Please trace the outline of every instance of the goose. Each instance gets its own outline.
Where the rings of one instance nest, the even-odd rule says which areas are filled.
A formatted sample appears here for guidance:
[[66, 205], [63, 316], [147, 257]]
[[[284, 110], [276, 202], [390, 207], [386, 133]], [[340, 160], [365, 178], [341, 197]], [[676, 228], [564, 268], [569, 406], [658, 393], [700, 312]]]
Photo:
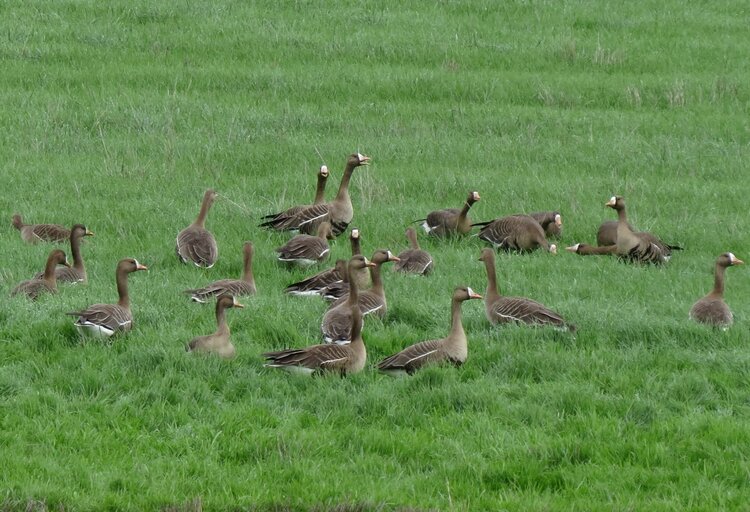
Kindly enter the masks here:
[[408, 228], [405, 234], [410, 243], [410, 249], [401, 252], [398, 256], [399, 260], [394, 267], [395, 271], [424, 275], [429, 274], [433, 268], [433, 260], [431, 256], [428, 252], [421, 249], [418, 242], [416, 230], [412, 228]]
[[673, 249], [680, 249], [679, 247], [666, 244], [650, 233], [646, 232], [634, 232], [628, 223], [627, 218], [625, 202], [621, 196], [612, 196], [605, 206], [612, 208], [618, 212], [617, 236], [616, 237], [617, 255], [622, 259], [629, 262], [660, 264], [669, 260]]
[[49, 293], [53, 294], [57, 293], [57, 289], [56, 266], [59, 264], [70, 267], [65, 254], [62, 250], [56, 249], [49, 252], [42, 279], [33, 279], [21, 282], [11, 291], [11, 297], [22, 294], [35, 301], [39, 296], [45, 293]]
[[545, 212], [537, 212], [529, 213], [528, 215], [536, 220], [541, 226], [545, 233], [545, 237], [552, 237], [558, 239], [562, 236], [562, 221], [561, 214], [557, 211], [547, 211]]
[[184, 229], [177, 235], [176, 244], [176, 253], [182, 263], [193, 262], [197, 267], [212, 268], [218, 258], [218, 248], [214, 237], [212, 233], [205, 229], [205, 219], [212, 204], [218, 194], [214, 190], [208, 189], [204, 194], [200, 211], [196, 219], [191, 225]]
[[[70, 243], [73, 262], [71, 267], [62, 266], [55, 269], [56, 278], [58, 282], [81, 283], [87, 282], [87, 275], [80, 249], [80, 245], [81, 241], [84, 236], [94, 236], [94, 233], [90, 231], [82, 224], [75, 224], [70, 231]], [[37, 279], [43, 279], [44, 272], [40, 272], [34, 277]]]
[[254, 250], [252, 243], [249, 240], [243, 243], [243, 274], [241, 279], [224, 279], [215, 281], [203, 288], [185, 290], [184, 293], [190, 294], [191, 300], [201, 303], [205, 303], [211, 297], [227, 294], [234, 296], [240, 296], [253, 295], [257, 292], [252, 269], [252, 261]]
[[451, 328], [447, 337], [436, 340], [423, 341], [408, 347], [401, 351], [382, 360], [378, 365], [378, 370], [393, 377], [409, 375], [428, 365], [447, 362], [459, 367], [465, 362], [468, 356], [467, 338], [462, 324], [461, 313], [461, 306], [464, 301], [472, 299], [479, 299], [483, 298], [469, 287], [460, 287], [454, 289], [451, 305]]
[[486, 268], [488, 283], [485, 295], [485, 303], [486, 315], [491, 324], [506, 323], [512, 322], [533, 325], [549, 325], [567, 329], [573, 332], [577, 330], [575, 326], [567, 323], [563, 317], [540, 303], [524, 297], [508, 297], [500, 295], [497, 287], [494, 252], [488, 248], [484, 248], [481, 253], [479, 260], [484, 262]]
[[132, 329], [133, 319], [130, 307], [128, 288], [128, 274], [136, 271], [147, 270], [146, 266], [131, 258], [119, 260], [116, 270], [116, 279], [119, 301], [115, 304], [94, 304], [81, 311], [68, 312], [67, 315], [78, 317], [74, 324], [79, 333], [84, 336], [100, 338], [106, 338], [120, 332], [126, 332]]
[[[353, 275], [354, 279], [357, 283], [357, 285], [360, 290], [367, 288], [371, 285], [371, 275], [367, 268], [357, 268]], [[351, 256], [362, 255], [361, 244], [361, 237], [360, 230], [356, 228], [352, 228], [350, 239], [351, 245]]]
[[[334, 270], [343, 277], [341, 280], [330, 283], [318, 292], [321, 297], [326, 300], [333, 301], [337, 300], [349, 294], [349, 281], [347, 267], [348, 262], [342, 259], [338, 259]], [[358, 284], [358, 289], [360, 288]]]
[[[352, 301], [348, 306], [350, 311], [351, 321], [351, 329], [348, 336], [351, 342], [345, 345], [329, 344], [320, 344], [300, 349], [289, 349], [280, 351], [263, 353], [264, 358], [268, 361], [265, 366], [308, 375], [329, 371], [337, 372], [342, 376], [359, 372], [364, 368], [367, 356], [364, 342], [361, 335], [362, 325], [362, 315], [357, 304], [357, 288], [355, 283], [351, 290]], [[351, 259], [349, 268], [365, 263], [364, 257], [359, 256]]]
[[330, 252], [330, 247], [327, 239], [332, 239], [331, 225], [327, 222], [323, 222], [318, 227], [317, 236], [313, 236], [305, 234], [298, 234], [291, 239], [284, 245], [276, 249], [275, 252], [279, 253], [277, 259], [282, 262], [293, 264], [304, 267], [318, 263], [328, 259]]
[[19, 214], [14, 214], [12, 218], [12, 225], [19, 230], [22, 240], [28, 243], [35, 244], [41, 241], [58, 243], [66, 241], [70, 238], [70, 231], [63, 226], [55, 224], [25, 224]]
[[281, 212], [273, 214], [266, 215], [261, 219], [267, 219], [259, 226], [275, 230], [282, 231], [288, 229], [290, 220], [299, 213], [310, 206], [320, 204], [324, 202], [324, 195], [326, 184], [329, 174], [328, 169], [326, 165], [322, 165], [319, 170], [317, 180], [316, 193], [312, 205], [300, 205], [291, 207]]
[[[381, 270], [384, 263], [391, 262], [400, 262], [399, 258], [393, 255], [390, 250], [380, 249], [375, 251], [370, 261], [374, 264], [370, 269], [372, 284], [371, 288], [360, 293], [359, 298], [360, 308], [364, 317], [372, 313], [381, 318], [385, 316], [387, 309], [387, 304], [384, 290]], [[348, 294], [344, 294], [330, 306], [333, 308], [344, 303], [348, 299]]]
[[466, 235], [471, 229], [471, 221], [467, 215], [472, 205], [481, 199], [478, 192], [474, 191], [469, 194], [462, 209], [452, 208], [437, 210], [429, 213], [425, 219], [420, 219], [414, 222], [423, 222], [422, 227], [428, 235], [442, 237], [452, 235]]
[[719, 256], [715, 265], [715, 281], [713, 290], [708, 294], [693, 304], [689, 313], [689, 317], [698, 322], [726, 329], [733, 324], [733, 316], [731, 311], [723, 299], [725, 274], [726, 268], [730, 266], [745, 264], [744, 262], [736, 257], [733, 253], [728, 252]]
[[[617, 231], [618, 221], [605, 221], [600, 226], [597, 232], [597, 246], [607, 246], [616, 245], [617, 241]], [[628, 225], [631, 231], [635, 231], [629, 223]]]
[[198, 352], [213, 353], [225, 359], [230, 359], [234, 357], [236, 353], [235, 347], [230, 340], [230, 330], [226, 319], [225, 310], [231, 308], [244, 308], [244, 306], [236, 301], [235, 297], [227, 293], [223, 293], [217, 297], [215, 312], [217, 325], [217, 330], [212, 334], [193, 338], [186, 346], [187, 352]]
[[583, 256], [592, 255], [607, 255], [616, 254], [616, 245], [600, 246], [593, 246], [583, 243], [577, 243], [572, 246], [566, 247], [566, 250]]
[[558, 246], [549, 243], [539, 222], [527, 215], [512, 215], [491, 221], [473, 224], [477, 226], [483, 226], [477, 236], [481, 239], [490, 243], [497, 249], [502, 249], [512, 251], [531, 251], [540, 247], [551, 253], [556, 254]]
[[[356, 282], [350, 282], [350, 289], [345, 301], [337, 306], [333, 307], [326, 312], [321, 323], [321, 330], [326, 343], [336, 343], [343, 344], [351, 341], [352, 313], [351, 315], [352, 306], [357, 306], [361, 314], [362, 310], [360, 303], [360, 296]], [[354, 257], [350, 260], [347, 269], [350, 280], [356, 269], [368, 267], [374, 267], [375, 263], [368, 260], [363, 256], [359, 255]]]

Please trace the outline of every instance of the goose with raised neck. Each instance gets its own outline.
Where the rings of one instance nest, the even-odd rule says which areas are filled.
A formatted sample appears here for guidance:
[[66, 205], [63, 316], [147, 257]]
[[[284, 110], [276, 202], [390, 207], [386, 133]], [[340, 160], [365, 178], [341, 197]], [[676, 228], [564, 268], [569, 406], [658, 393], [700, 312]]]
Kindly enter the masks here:
[[302, 211], [311, 206], [323, 203], [325, 199], [325, 190], [329, 172], [326, 165], [322, 165], [318, 171], [315, 197], [312, 204], [293, 206], [281, 212], [267, 215], [261, 218], [267, 219], [258, 226], [279, 231], [288, 230], [294, 221], [294, 217]]
[[427, 275], [433, 270], [433, 260], [430, 254], [421, 248], [417, 239], [417, 234], [415, 229], [411, 227], [407, 229], [405, 234], [410, 243], [410, 248], [401, 252], [398, 256], [399, 260], [394, 266], [395, 271], [420, 275]]
[[649, 232], [634, 232], [628, 221], [625, 202], [621, 196], [612, 196], [605, 205], [617, 211], [618, 217], [616, 246], [618, 256], [625, 261], [640, 263], [662, 264], [670, 259], [672, 250], [679, 250], [681, 247], [670, 245], [665, 243]]
[[[73, 262], [71, 267], [60, 266], [55, 269], [56, 278], [58, 282], [81, 283], [87, 282], [87, 274], [82, 256], [80, 250], [81, 240], [86, 236], [94, 236], [94, 233], [90, 231], [82, 224], [75, 224], [70, 231], [70, 239], [71, 253]], [[43, 276], [43, 271], [34, 276], [40, 280]]]
[[70, 230], [58, 224], [28, 224], [24, 223], [20, 214], [14, 214], [12, 218], [12, 225], [19, 230], [22, 240], [28, 243], [35, 244], [39, 242], [49, 242], [58, 243], [66, 241], [70, 238]]
[[420, 219], [414, 222], [422, 222], [422, 227], [428, 235], [442, 237], [453, 235], [466, 235], [471, 229], [471, 221], [468, 215], [469, 211], [473, 205], [481, 199], [480, 195], [476, 190], [469, 193], [462, 208], [448, 208], [430, 212], [425, 219]]
[[[382, 265], [388, 262], [400, 262], [399, 258], [393, 255], [391, 251], [386, 249], [380, 249], [375, 251], [371, 259], [373, 266], [369, 269], [371, 274], [372, 286], [359, 294], [359, 305], [363, 316], [374, 314], [382, 319], [385, 316], [387, 311], [387, 303], [382, 276]], [[343, 295], [332, 304], [332, 308], [341, 304], [347, 300], [348, 295]]]
[[218, 247], [215, 239], [212, 233], [205, 228], [205, 221], [210, 208], [214, 201], [218, 195], [214, 190], [208, 189], [204, 194], [199, 213], [196, 219], [191, 225], [184, 229], [177, 235], [176, 244], [176, 252], [179, 259], [184, 263], [193, 262], [197, 267], [211, 268], [216, 262], [218, 258]]
[[331, 225], [327, 222], [323, 222], [318, 226], [317, 235], [298, 234], [291, 239], [285, 244], [274, 251], [278, 253], [277, 259], [282, 262], [303, 267], [322, 262], [328, 259], [330, 255], [330, 247], [328, 240], [332, 238]]
[[226, 318], [226, 310], [232, 308], [244, 308], [244, 305], [240, 304], [232, 294], [224, 293], [217, 297], [215, 312], [217, 326], [217, 330], [212, 334], [193, 338], [186, 346], [186, 350], [190, 352], [200, 352], [216, 354], [220, 357], [227, 359], [233, 358], [236, 354], [236, 350], [230, 339], [230, 330]]
[[726, 252], [718, 257], [715, 264], [714, 281], [714, 287], [708, 294], [694, 303], [690, 310], [689, 317], [698, 322], [725, 329], [732, 325], [733, 321], [733, 315], [730, 309], [724, 300], [725, 272], [728, 267], [743, 264], [745, 263], [730, 252]]
[[185, 290], [184, 292], [190, 295], [192, 300], [200, 303], [204, 303], [211, 298], [226, 294], [236, 297], [251, 295], [256, 294], [256, 286], [254, 278], [252, 265], [254, 252], [254, 248], [250, 240], [243, 243], [243, 273], [241, 279], [224, 279], [215, 281], [206, 286], [201, 288]]
[[356, 305], [361, 314], [360, 294], [356, 282], [351, 281], [355, 271], [360, 268], [370, 267], [374, 267], [375, 263], [368, 260], [363, 256], [359, 255], [353, 257], [349, 262], [348, 267], [348, 271], [350, 282], [349, 289], [349, 293], [339, 304], [332, 307], [324, 314], [321, 324], [321, 329], [325, 343], [332, 343], [345, 344], [351, 341], [350, 335], [352, 323], [351, 306]]
[[19, 283], [11, 292], [11, 296], [24, 295], [32, 300], [36, 300], [41, 295], [47, 293], [53, 294], [57, 293], [57, 286], [56, 269], [57, 265], [71, 266], [68, 262], [65, 254], [62, 250], [54, 249], [49, 254], [46, 263], [44, 272], [41, 279], [36, 278]]

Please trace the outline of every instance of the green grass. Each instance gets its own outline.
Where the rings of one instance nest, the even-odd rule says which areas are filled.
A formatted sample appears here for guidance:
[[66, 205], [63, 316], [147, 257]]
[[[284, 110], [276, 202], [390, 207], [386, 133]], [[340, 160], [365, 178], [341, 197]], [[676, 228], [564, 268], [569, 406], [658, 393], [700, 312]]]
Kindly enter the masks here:
[[[729, 269], [726, 296], [737, 322], [729, 332], [715, 332], [686, 320], [691, 303], [710, 289], [715, 256], [727, 250], [750, 259], [745, 178], [750, 150], [748, 9], [738, 2], [314, 2], [14, 1], [0, 3], [0, 126], [1, 213], [7, 220], [0, 251], [0, 450], [0, 510], [176, 510], [389, 510], [393, 509], [484, 510], [743, 510], [750, 499], [750, 421], [748, 328], [750, 283], [745, 268]], [[471, 189], [483, 197], [471, 212], [476, 221], [527, 210], [560, 209], [565, 223], [563, 244], [594, 240], [598, 223], [616, 216], [602, 204], [614, 193], [627, 197], [632, 222], [686, 248], [663, 269], [631, 267], [607, 258], [582, 258], [567, 254], [499, 255], [498, 276], [504, 292], [532, 297], [554, 308], [580, 327], [576, 338], [552, 330], [488, 326], [479, 300], [463, 304], [471, 358], [461, 369], [431, 368], [407, 380], [392, 380], [373, 372], [373, 362], [413, 342], [444, 335], [448, 328], [450, 291], [461, 283], [482, 291], [486, 283], [476, 238], [449, 243], [422, 240], [437, 262], [433, 276], [423, 279], [386, 274], [390, 311], [385, 322], [367, 320], [364, 335], [371, 358], [366, 372], [347, 378], [304, 379], [262, 369], [262, 351], [314, 343], [325, 306], [316, 300], [281, 296], [282, 287], [308, 273], [279, 268], [272, 252], [286, 237], [257, 229], [260, 215], [311, 199], [320, 158], [332, 169], [335, 189], [347, 154], [358, 150], [374, 159], [370, 168], [356, 171], [352, 192], [365, 250], [405, 248], [404, 228], [433, 209], [459, 205]], [[97, 234], [83, 248], [91, 282], [34, 303], [6, 297], [12, 287], [41, 268], [50, 246], [26, 246], [8, 223], [16, 210], [31, 222], [84, 223]], [[213, 308], [189, 303], [178, 291], [219, 278], [240, 276], [242, 241], [254, 241], [259, 294], [228, 314], [239, 356], [231, 362], [185, 355], [184, 343], [214, 329]], [[64, 312], [115, 298], [113, 268], [121, 257], [136, 257], [152, 270], [131, 276], [135, 331], [109, 345], [80, 341]], [[203, 191], [210, 186], [232, 201], [217, 201], [206, 222], [220, 245], [220, 261], [208, 272], [180, 265], [174, 255], [174, 235], [195, 218]], [[332, 257], [346, 256], [349, 243], [337, 240]]]

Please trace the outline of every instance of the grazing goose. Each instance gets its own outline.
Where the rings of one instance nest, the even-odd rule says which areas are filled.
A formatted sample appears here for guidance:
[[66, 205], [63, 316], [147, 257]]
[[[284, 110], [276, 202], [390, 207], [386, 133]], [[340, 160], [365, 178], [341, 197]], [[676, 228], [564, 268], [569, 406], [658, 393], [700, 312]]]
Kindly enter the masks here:
[[60, 243], [70, 238], [70, 231], [66, 228], [60, 225], [54, 224], [27, 224], [23, 223], [22, 218], [18, 213], [12, 216], [12, 223], [15, 228], [19, 230], [23, 241], [34, 244], [40, 241]]
[[532, 251], [540, 247], [556, 255], [557, 249], [556, 244], [549, 244], [540, 223], [528, 215], [513, 215], [486, 222], [473, 224], [477, 226], [484, 226], [478, 234], [479, 238], [490, 243], [497, 249], [502, 249], [512, 251]]
[[315, 197], [312, 205], [300, 205], [291, 207], [281, 212], [264, 216], [263, 219], [267, 219], [259, 226], [280, 231], [287, 230], [291, 219], [299, 213], [310, 206], [320, 204], [324, 202], [324, 194], [327, 180], [329, 173], [328, 169], [326, 165], [322, 165], [318, 173], [316, 191]]
[[572, 246], [566, 247], [566, 250], [583, 256], [592, 255], [607, 255], [616, 254], [616, 245], [602, 246], [593, 246], [583, 243], [577, 243]]
[[[359, 303], [363, 316], [373, 313], [382, 319], [385, 315], [387, 310], [387, 304], [384, 290], [381, 270], [384, 263], [401, 261], [388, 250], [383, 249], [375, 251], [371, 259], [373, 265], [370, 269], [372, 281], [372, 288], [359, 293]], [[342, 304], [347, 300], [348, 294], [343, 295], [332, 304], [332, 308]]]
[[116, 270], [116, 280], [119, 299], [116, 304], [94, 304], [81, 311], [68, 312], [67, 315], [78, 317], [74, 325], [81, 335], [100, 338], [109, 337], [116, 333], [130, 331], [132, 327], [133, 319], [130, 307], [128, 288], [128, 273], [148, 269], [133, 258], [128, 258], [119, 261]]
[[466, 361], [468, 354], [467, 338], [462, 325], [461, 314], [461, 306], [464, 301], [472, 299], [481, 299], [482, 295], [476, 294], [470, 287], [456, 287], [453, 293], [451, 307], [451, 328], [448, 336], [442, 339], [425, 341], [412, 345], [399, 352], [384, 359], [378, 365], [378, 369], [382, 372], [392, 376], [399, 376], [410, 375], [422, 368], [429, 365], [447, 362], [457, 366], [461, 365]]
[[481, 199], [478, 192], [474, 191], [469, 193], [463, 208], [459, 209], [455, 208], [451, 208], [438, 210], [429, 213], [425, 219], [420, 219], [414, 222], [423, 222], [422, 226], [427, 234], [434, 236], [442, 237], [452, 235], [466, 235], [471, 229], [471, 221], [468, 216], [468, 213], [473, 204]]
[[205, 229], [205, 220], [211, 206], [218, 194], [209, 188], [204, 194], [200, 211], [195, 221], [189, 226], [181, 231], [178, 235], [176, 241], [176, 252], [179, 258], [183, 263], [192, 262], [197, 266], [206, 268], [210, 268], [214, 265], [218, 258], [218, 248], [214, 237], [212, 233]]
[[210, 297], [226, 294], [234, 296], [240, 296], [253, 295], [257, 292], [252, 269], [252, 258], [254, 253], [254, 249], [251, 242], [247, 241], [243, 245], [243, 274], [241, 279], [224, 279], [215, 281], [208, 285], [202, 288], [186, 290], [183, 292], [191, 295], [191, 300], [201, 303], [205, 303]]
[[559, 239], [562, 234], [562, 223], [561, 214], [557, 211], [550, 211], [548, 212], [535, 212], [528, 214], [528, 215], [536, 220], [541, 226], [545, 233], [545, 236]]
[[479, 259], [485, 263], [488, 280], [488, 284], [485, 296], [486, 315], [491, 324], [515, 322], [532, 325], [549, 325], [574, 331], [576, 327], [566, 322], [563, 317], [540, 303], [524, 297], [508, 297], [500, 295], [497, 287], [494, 252], [488, 248], [484, 248]]
[[[94, 233], [90, 231], [84, 226], [80, 224], [75, 224], [70, 231], [70, 243], [73, 262], [71, 267], [62, 266], [55, 269], [56, 278], [58, 282], [68, 282], [72, 283], [87, 282], [87, 275], [80, 249], [80, 245], [81, 241], [84, 236], [94, 236]], [[34, 277], [37, 279], [43, 279], [44, 272], [40, 272]]]
[[32, 300], [36, 300], [41, 295], [45, 293], [55, 294], [57, 291], [56, 265], [61, 264], [70, 267], [65, 254], [62, 250], [56, 249], [51, 251], [48, 257], [42, 279], [34, 279], [21, 282], [11, 291], [11, 296], [23, 294]]
[[429, 274], [433, 268], [433, 260], [430, 254], [420, 248], [417, 238], [417, 232], [412, 228], [406, 229], [406, 236], [410, 243], [410, 249], [401, 252], [398, 256], [400, 261], [396, 262], [394, 269], [401, 272], [425, 275]]
[[190, 352], [200, 352], [213, 353], [223, 358], [228, 359], [233, 358], [236, 353], [235, 347], [230, 340], [230, 330], [226, 318], [225, 311], [229, 308], [243, 308], [244, 306], [236, 301], [235, 297], [230, 294], [224, 293], [217, 297], [215, 312], [217, 325], [217, 330], [212, 334], [193, 338], [187, 345], [186, 350]]
[[[349, 292], [344, 302], [328, 310], [325, 314], [321, 323], [321, 330], [326, 343], [334, 343], [343, 344], [351, 341], [352, 313], [351, 315], [352, 306], [357, 306], [361, 313], [360, 298], [356, 282], [351, 281]], [[376, 263], [368, 261], [364, 256], [359, 255], [352, 258], [347, 266], [349, 279], [351, 279], [356, 269], [368, 267], [374, 267]]]
[[628, 223], [624, 199], [620, 196], [614, 196], [604, 205], [616, 210], [618, 214], [617, 234], [616, 239], [617, 253], [620, 258], [629, 262], [660, 264], [669, 260], [672, 249], [679, 249], [678, 247], [667, 245], [649, 232], [634, 232]]
[[725, 272], [727, 267], [745, 263], [736, 257], [730, 252], [720, 255], [716, 261], [715, 270], [715, 281], [713, 290], [708, 294], [696, 302], [691, 308], [689, 317], [698, 322], [726, 329], [733, 324], [733, 316], [729, 308], [723, 298], [724, 288]]
[[[268, 352], [262, 355], [269, 361], [264, 366], [283, 369], [290, 372], [306, 374], [312, 374], [327, 371], [339, 372], [341, 376], [358, 372], [362, 370], [366, 362], [366, 349], [361, 335], [362, 325], [362, 315], [357, 304], [357, 292], [356, 283], [352, 287], [351, 294], [354, 299], [349, 305], [351, 320], [351, 329], [348, 337], [352, 342], [345, 345], [329, 344], [320, 344], [301, 349], [290, 349], [274, 352]], [[354, 262], [356, 258], [353, 258], [350, 267]]]
[[330, 250], [328, 239], [332, 239], [331, 226], [328, 222], [323, 222], [318, 227], [317, 236], [313, 236], [305, 234], [300, 234], [295, 236], [284, 245], [274, 250], [279, 254], [277, 258], [280, 261], [301, 266], [309, 266], [323, 261], [329, 258]]

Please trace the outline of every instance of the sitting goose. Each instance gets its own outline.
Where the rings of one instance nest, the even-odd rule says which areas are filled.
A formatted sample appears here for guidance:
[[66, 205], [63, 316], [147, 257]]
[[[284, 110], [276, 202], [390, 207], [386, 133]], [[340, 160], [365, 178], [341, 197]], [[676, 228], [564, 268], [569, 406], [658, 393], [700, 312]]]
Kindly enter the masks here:
[[[87, 282], [87, 275], [80, 249], [80, 245], [81, 241], [84, 236], [94, 236], [94, 233], [88, 230], [84, 225], [77, 224], [72, 227], [70, 234], [70, 243], [73, 262], [72, 267], [59, 267], [55, 269], [56, 278], [58, 282], [83, 283]], [[44, 273], [40, 272], [34, 277], [37, 279], [42, 279]]]
[[448, 336], [442, 339], [425, 341], [412, 345], [399, 352], [384, 359], [378, 365], [378, 369], [382, 372], [392, 376], [399, 376], [410, 375], [428, 365], [447, 362], [459, 367], [466, 361], [468, 354], [467, 338], [462, 325], [461, 314], [461, 306], [464, 301], [472, 299], [481, 299], [482, 295], [476, 294], [470, 287], [456, 287], [453, 293], [451, 307], [451, 328]]
[[[262, 354], [269, 362], [264, 366], [278, 368], [295, 373], [310, 374], [328, 371], [338, 372], [342, 376], [359, 372], [364, 368], [367, 356], [365, 346], [361, 336], [362, 324], [362, 315], [357, 305], [357, 291], [356, 284], [353, 284], [351, 292], [353, 300], [349, 305], [351, 320], [351, 329], [348, 336], [352, 342], [344, 345], [330, 344], [320, 344], [301, 349], [290, 349]], [[350, 269], [355, 259], [354, 257], [350, 263]]]
[[183, 263], [192, 262], [197, 266], [206, 268], [210, 268], [214, 265], [218, 258], [218, 248], [214, 237], [212, 233], [205, 229], [205, 219], [212, 204], [218, 194], [214, 190], [208, 189], [204, 194], [200, 211], [195, 221], [189, 226], [181, 231], [178, 235], [176, 241], [176, 254]]
[[119, 261], [116, 270], [116, 280], [119, 299], [117, 304], [95, 304], [88, 307], [84, 310], [66, 313], [68, 315], [78, 317], [74, 325], [80, 334], [84, 336], [103, 338], [111, 336], [116, 333], [130, 331], [132, 327], [133, 319], [130, 307], [128, 288], [128, 274], [136, 271], [147, 270], [147, 266], [140, 264], [136, 259], [128, 258]]
[[433, 265], [433, 260], [431, 256], [428, 252], [421, 249], [418, 242], [416, 231], [412, 228], [406, 229], [406, 236], [410, 243], [410, 249], [401, 252], [398, 256], [399, 260], [394, 267], [395, 271], [423, 275], [427, 275], [432, 271]]
[[556, 255], [557, 249], [556, 244], [549, 244], [540, 223], [528, 215], [512, 215], [491, 221], [473, 224], [477, 226], [484, 226], [477, 235], [481, 239], [490, 243], [497, 249], [502, 249], [512, 251], [531, 251], [540, 247]]
[[[349, 294], [343, 303], [328, 310], [324, 316], [321, 325], [321, 329], [326, 343], [336, 343], [340, 344], [349, 343], [351, 339], [352, 317], [351, 311], [353, 306], [357, 306], [358, 310], [362, 312], [359, 299], [360, 297], [356, 283], [354, 281], [350, 283]], [[360, 268], [370, 267], [374, 267], [376, 263], [368, 261], [365, 257], [359, 255], [352, 258], [349, 262], [347, 269], [349, 279], [351, 279], [355, 271]]]
[[462, 209], [452, 208], [437, 210], [429, 213], [425, 219], [420, 219], [414, 222], [423, 222], [422, 226], [426, 233], [430, 235], [442, 237], [452, 235], [466, 235], [471, 229], [471, 221], [467, 215], [472, 205], [481, 199], [477, 191], [470, 192]]
[[616, 254], [616, 245], [602, 246], [593, 246], [583, 243], [577, 243], [572, 246], [566, 247], [566, 250], [583, 256], [594, 255], [607, 255]]
[[319, 170], [317, 180], [316, 193], [312, 205], [300, 205], [291, 207], [281, 212], [267, 215], [261, 218], [266, 220], [258, 226], [281, 231], [288, 229], [290, 220], [299, 213], [310, 206], [320, 204], [324, 202], [324, 194], [327, 180], [329, 173], [328, 169], [326, 165], [322, 165]]
[[332, 238], [331, 225], [327, 222], [323, 222], [318, 227], [317, 237], [305, 234], [300, 234], [295, 236], [284, 245], [274, 250], [279, 254], [277, 258], [280, 261], [301, 266], [309, 266], [323, 261], [328, 259], [330, 251], [328, 240]]
[[561, 214], [557, 211], [549, 211], [547, 212], [535, 212], [528, 214], [528, 215], [536, 220], [541, 226], [545, 233], [545, 236], [559, 239], [562, 234], [562, 223]]
[[340, 280], [330, 283], [318, 292], [323, 299], [331, 301], [335, 301], [349, 294], [349, 281], [347, 269], [348, 261], [339, 258], [336, 263], [334, 270], [344, 278]]
[[[373, 266], [369, 268], [373, 284], [371, 288], [360, 293], [359, 296], [359, 303], [363, 316], [374, 313], [381, 318], [385, 316], [387, 309], [387, 304], [384, 290], [381, 270], [384, 263], [400, 261], [398, 257], [394, 256], [389, 250], [382, 249], [375, 251], [371, 259]], [[344, 303], [348, 299], [348, 294], [344, 294], [330, 306], [333, 308]]]
[[186, 346], [186, 350], [190, 352], [199, 352], [214, 353], [223, 358], [228, 359], [233, 358], [236, 353], [235, 347], [230, 340], [230, 331], [225, 314], [226, 309], [231, 308], [243, 308], [244, 306], [236, 301], [232, 294], [224, 293], [217, 297], [215, 312], [217, 325], [217, 330], [212, 334], [193, 338]]
[[215, 281], [208, 285], [202, 288], [185, 290], [184, 293], [191, 294], [191, 300], [201, 303], [205, 303], [210, 297], [226, 294], [234, 296], [240, 296], [253, 295], [257, 292], [252, 269], [252, 260], [254, 249], [251, 242], [247, 241], [243, 245], [243, 275], [241, 279], [224, 279]]
[[15, 214], [12, 218], [12, 223], [14, 227], [20, 231], [22, 240], [28, 243], [35, 244], [40, 241], [59, 243], [69, 239], [70, 237], [70, 231], [63, 226], [55, 224], [25, 224], [19, 214]]
[[691, 308], [689, 317], [698, 322], [726, 329], [733, 324], [733, 316], [730, 309], [724, 301], [723, 297], [724, 289], [725, 271], [727, 267], [745, 263], [736, 257], [730, 252], [720, 255], [716, 261], [715, 270], [715, 281], [713, 290], [708, 294], [696, 302]]
[[573, 331], [577, 330], [575, 326], [566, 322], [563, 317], [540, 303], [524, 297], [508, 297], [500, 295], [497, 287], [494, 252], [488, 248], [484, 248], [479, 259], [485, 263], [488, 280], [488, 284], [485, 296], [486, 315], [491, 324], [515, 322], [532, 325], [549, 325]]
[[21, 282], [11, 291], [11, 296], [23, 294], [32, 300], [36, 300], [41, 295], [45, 293], [55, 294], [58, 290], [57, 289], [56, 267], [59, 263], [68, 267], [70, 266], [63, 251], [58, 249], [51, 251], [47, 259], [42, 279], [34, 279]]
[[628, 223], [624, 199], [620, 196], [612, 196], [605, 206], [615, 209], [618, 214], [617, 236], [616, 238], [617, 254], [621, 259], [632, 262], [660, 264], [669, 260], [672, 249], [679, 249], [678, 247], [667, 245], [649, 232], [634, 232]]

